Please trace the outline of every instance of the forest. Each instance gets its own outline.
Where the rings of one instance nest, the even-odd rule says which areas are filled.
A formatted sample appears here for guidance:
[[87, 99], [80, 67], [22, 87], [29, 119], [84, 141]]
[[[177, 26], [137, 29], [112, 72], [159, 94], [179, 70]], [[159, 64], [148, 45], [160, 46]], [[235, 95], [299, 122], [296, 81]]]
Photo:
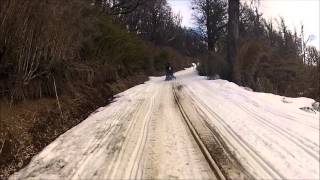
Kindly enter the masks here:
[[47, 1], [39, 0], [2, 0], [0, 6], [0, 175], [0, 179], [4, 179], [17, 170], [25, 166], [31, 158], [62, 133], [75, 126], [96, 109], [111, 102], [114, 95], [147, 80], [149, 76], [163, 75], [165, 64], [171, 63], [175, 71], [191, 66], [193, 62], [201, 64], [198, 68], [199, 74], [212, 79], [219, 77], [260, 92], [268, 92], [293, 97], [302, 96], [312, 98], [319, 101], [320, 52], [317, 48], [309, 45], [302, 25], [300, 29], [293, 31], [289, 29], [284, 19], [280, 17], [275, 21], [269, 21], [263, 18], [258, 8], [259, 1], [255, 0], [250, 3], [241, 4], [239, 0], [192, 0], [193, 15], [195, 20], [195, 29], [181, 26], [182, 17], [173, 13], [166, 0], [70, 0], [66, 1], [56, 0]]
[[[199, 67], [200, 74], [213, 78], [217, 75], [221, 77], [232, 81], [240, 85], [249, 87], [255, 91], [275, 93], [276, 94], [294, 97], [301, 96], [313, 98], [319, 101], [319, 74], [320, 68], [319, 63], [320, 57], [319, 51], [316, 47], [308, 45], [309, 38], [305, 37], [303, 24], [299, 30], [290, 31], [283, 17], [279, 17], [274, 21], [265, 19], [259, 11], [259, 1], [253, 1], [241, 5], [237, 14], [238, 19], [237, 28], [236, 45], [231, 45], [229, 35], [231, 31], [228, 19], [228, 12], [230, 13], [232, 7], [227, 1], [221, 0], [194, 0], [193, 4], [195, 11], [195, 18], [201, 34], [207, 45], [207, 54], [202, 54], [202, 66]], [[235, 48], [230, 46], [235, 46], [237, 54], [233, 55], [228, 51]], [[230, 59], [230, 55], [235, 56], [236, 61]]]

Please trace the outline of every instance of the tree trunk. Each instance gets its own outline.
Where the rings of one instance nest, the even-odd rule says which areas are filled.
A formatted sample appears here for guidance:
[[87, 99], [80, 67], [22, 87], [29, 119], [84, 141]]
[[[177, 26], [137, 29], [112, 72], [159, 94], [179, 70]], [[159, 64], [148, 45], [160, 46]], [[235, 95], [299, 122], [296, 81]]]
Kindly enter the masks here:
[[206, 9], [205, 8], [206, 14], [206, 24], [207, 32], [207, 36], [208, 40], [207, 38], [208, 51], [213, 51], [214, 49], [214, 44], [212, 34], [212, 26], [210, 22], [211, 16], [210, 9], [211, 11], [210, 7], [210, 3], [209, 0], [206, 0], [206, 5], [205, 3]]
[[241, 80], [239, 68], [237, 65], [237, 47], [239, 35], [239, 12], [240, 0], [229, 0], [228, 15], [229, 15], [228, 26], [228, 52], [227, 57], [228, 61], [230, 64], [231, 68], [230, 79], [234, 82], [240, 85], [241, 81]]

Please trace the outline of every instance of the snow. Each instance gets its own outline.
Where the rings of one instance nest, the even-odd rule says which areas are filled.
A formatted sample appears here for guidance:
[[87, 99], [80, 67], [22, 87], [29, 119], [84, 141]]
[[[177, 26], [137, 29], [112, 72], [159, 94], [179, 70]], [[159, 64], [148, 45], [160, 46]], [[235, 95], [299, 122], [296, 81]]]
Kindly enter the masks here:
[[257, 179], [319, 179], [319, 112], [307, 112], [299, 109], [303, 107], [312, 107], [314, 100], [306, 98], [291, 98], [265, 93], [258, 93], [224, 80], [208, 80], [204, 77], [198, 76], [194, 67], [176, 73], [177, 80], [168, 82], [163, 81], [164, 77], [150, 77], [148, 82], [134, 87], [117, 95], [115, 101], [108, 106], [99, 108], [84, 121], [58, 138], [32, 159], [31, 163], [23, 169], [10, 177], [10, 179], [149, 179], [210, 179], [214, 177], [200, 150], [190, 134], [174, 102], [172, 86], [175, 82], [183, 86], [182, 90], [193, 103], [210, 126], [214, 127], [232, 152], [246, 170]]
[[298, 98], [291, 98], [265, 93], [252, 92], [240, 87], [233, 83], [223, 80], [207, 80], [203, 77], [197, 76], [192, 68], [179, 73], [181, 79], [180, 83], [185, 86], [184, 90], [188, 93], [196, 105], [205, 115], [207, 120], [217, 130], [245, 168], [258, 179], [319, 179], [319, 112], [315, 111], [311, 113], [301, 110], [302, 107], [312, 107], [314, 100], [302, 97]]
[[116, 98], [112, 104], [98, 109], [85, 120], [77, 126], [62, 135], [43, 150], [41, 153], [34, 157], [29, 165], [20, 171], [11, 176], [10, 179], [128, 179], [216, 179], [208, 164], [184, 122], [184, 121], [174, 102], [171, 82], [164, 82], [163, 78], [155, 77], [151, 77], [149, 81], [144, 84], [136, 86], [126, 91], [115, 96]]

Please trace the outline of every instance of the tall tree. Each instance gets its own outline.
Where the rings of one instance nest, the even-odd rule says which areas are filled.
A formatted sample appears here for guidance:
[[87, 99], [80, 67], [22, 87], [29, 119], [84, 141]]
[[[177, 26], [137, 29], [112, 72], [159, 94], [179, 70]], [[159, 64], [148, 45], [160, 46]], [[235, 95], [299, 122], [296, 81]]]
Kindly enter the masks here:
[[194, 18], [195, 18], [196, 23], [200, 29], [202, 34], [204, 38], [207, 43], [209, 52], [210, 51], [216, 51], [217, 42], [224, 34], [226, 25], [227, 15], [227, 5], [226, 1], [222, 0], [193, 0], [192, 5], [193, 5], [192, 9], [195, 10]]
[[260, 39], [264, 36], [261, 35], [264, 33], [264, 26], [263, 22], [262, 13], [259, 12], [259, 5], [256, 3], [252, 2], [250, 5], [246, 3], [244, 3], [240, 5], [240, 9], [239, 32], [241, 38], [249, 38]]
[[228, 7], [228, 13], [229, 17], [228, 24], [228, 45], [227, 43], [228, 48], [227, 59], [231, 66], [231, 73], [232, 79], [235, 83], [239, 84], [241, 83], [241, 79], [239, 69], [237, 69], [235, 64], [237, 63], [237, 47], [239, 36], [239, 18], [240, 0], [229, 0]]

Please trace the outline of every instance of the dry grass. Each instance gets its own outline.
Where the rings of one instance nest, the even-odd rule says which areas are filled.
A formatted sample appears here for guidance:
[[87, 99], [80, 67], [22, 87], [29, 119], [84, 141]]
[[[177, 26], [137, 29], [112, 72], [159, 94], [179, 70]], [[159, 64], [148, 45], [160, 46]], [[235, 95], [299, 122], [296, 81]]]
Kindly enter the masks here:
[[21, 168], [25, 164], [26, 160], [30, 159], [36, 152], [36, 148], [32, 144], [32, 136], [29, 132], [35, 123], [40, 111], [44, 111], [49, 109], [55, 104], [54, 99], [40, 99], [42, 100], [29, 101], [25, 101], [14, 106], [9, 103], [5, 101], [0, 101], [0, 116], [1, 114], [0, 123], [0, 158], [0, 179], [4, 179], [17, 168]]
[[106, 105], [114, 94], [118, 93], [135, 85], [144, 82], [147, 78], [145, 75], [141, 74], [130, 78], [120, 80], [112, 84], [106, 85], [106, 84], [93, 88], [82, 86], [81, 91], [77, 90], [76, 96], [64, 96], [60, 97], [61, 105], [63, 114], [62, 118], [55, 98], [48, 99], [30, 100], [24, 101], [15, 105], [10, 106], [10, 104], [4, 100], [0, 101], [0, 113], [1, 117], [0, 122], [0, 179], [5, 179], [11, 174], [28, 164], [32, 157], [43, 149], [47, 145], [64, 132], [73, 127], [82, 121], [92, 112], [97, 108]]

